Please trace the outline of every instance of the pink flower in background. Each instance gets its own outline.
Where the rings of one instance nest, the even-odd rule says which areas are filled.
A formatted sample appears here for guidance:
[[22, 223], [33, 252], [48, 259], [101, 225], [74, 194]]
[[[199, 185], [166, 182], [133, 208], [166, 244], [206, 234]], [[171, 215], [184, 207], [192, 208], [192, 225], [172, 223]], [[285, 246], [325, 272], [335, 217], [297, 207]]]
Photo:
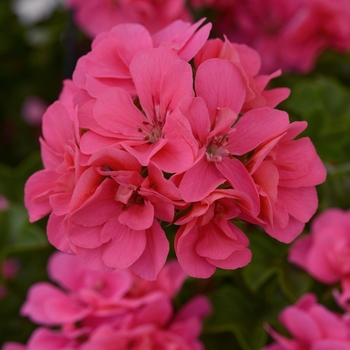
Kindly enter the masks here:
[[9, 200], [4, 196], [0, 194], [0, 213], [1, 211], [5, 211], [9, 208], [10, 204]]
[[66, 0], [66, 5], [74, 10], [74, 16], [76, 24], [79, 27], [88, 35], [93, 38], [98, 34], [104, 31], [108, 31], [117, 24], [128, 23], [138, 23], [143, 25], [152, 33], [156, 32], [175, 20], [180, 19], [187, 21], [191, 21], [192, 17], [188, 9], [184, 0], [166, 0], [164, 1], [150, 0]]
[[[306, 73], [312, 70], [318, 57], [327, 49], [331, 49], [342, 52], [350, 50], [350, 24], [349, 20], [350, 12], [350, 4], [348, 0], [300, 0], [292, 1], [270, 0], [238, 0], [228, 3], [204, 1], [202, 6], [218, 12], [218, 22], [213, 24], [213, 29], [216, 35], [224, 34], [232, 41], [246, 44], [258, 51], [262, 58], [262, 71], [269, 74], [278, 69], [295, 72]], [[199, 7], [198, 0], [191, 0]]]
[[330, 208], [315, 217], [311, 225], [311, 234], [302, 237], [294, 243], [290, 250], [288, 260], [293, 263], [304, 269], [315, 278], [323, 283], [332, 284], [350, 277], [350, 239], [349, 235], [350, 225], [350, 211], [345, 211], [338, 208]]
[[41, 125], [43, 116], [48, 106], [47, 105], [42, 99], [37, 96], [28, 96], [23, 103], [22, 107], [21, 112], [23, 118], [29, 125], [36, 126]]
[[6, 285], [6, 281], [8, 281], [14, 279], [17, 275], [19, 271], [20, 266], [18, 260], [14, 258], [9, 258], [5, 260], [4, 260], [1, 266], [1, 278], [5, 283], [4, 285], [0, 284], [0, 300], [5, 297], [8, 293], [8, 289]]
[[[169, 262], [159, 274], [157, 280], [152, 282], [143, 280], [128, 270], [122, 270], [111, 272], [100, 272], [92, 271], [83, 266], [76, 256], [62, 253], [55, 253], [49, 260], [48, 271], [51, 278], [59, 287], [47, 282], [41, 282], [33, 285], [29, 291], [27, 299], [21, 310], [22, 316], [28, 316], [31, 320], [44, 326], [56, 326], [56, 330], [40, 327], [31, 336], [25, 349], [32, 350], [41, 348], [52, 349], [115, 349], [116, 341], [120, 349], [134, 349], [142, 347], [142, 349], [168, 349], [171, 345], [178, 349], [202, 349], [202, 345], [198, 339], [201, 331], [202, 321], [210, 312], [211, 307], [207, 299], [200, 295], [190, 301], [177, 312], [174, 311], [171, 300], [179, 291], [186, 277], [184, 272], [176, 261]], [[20, 349], [20, 345], [15, 343], [7, 343], [4, 349]]]
[[315, 295], [311, 294], [305, 294], [297, 303], [284, 309], [279, 316], [280, 321], [291, 334], [292, 338], [288, 338], [278, 333], [268, 326], [267, 329], [269, 333], [274, 339], [276, 343], [264, 347], [264, 350], [300, 350], [304, 349], [313, 350], [346, 350], [350, 348], [350, 335], [348, 325], [345, 319], [340, 315], [327, 309], [322, 305], [318, 304]]

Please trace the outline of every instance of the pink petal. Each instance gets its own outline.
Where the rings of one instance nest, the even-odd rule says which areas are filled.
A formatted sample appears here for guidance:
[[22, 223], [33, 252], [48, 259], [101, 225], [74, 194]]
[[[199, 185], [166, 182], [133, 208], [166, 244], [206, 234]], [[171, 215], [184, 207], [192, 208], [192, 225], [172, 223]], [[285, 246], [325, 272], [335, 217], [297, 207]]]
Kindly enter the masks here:
[[114, 132], [118, 135], [123, 135], [131, 137], [133, 139], [141, 140], [142, 138], [136, 126], [142, 126], [142, 122], [146, 120], [144, 115], [137, 108], [134, 104], [129, 94], [121, 88], [116, 87], [114, 88], [109, 88], [100, 93], [97, 98], [93, 110], [96, 121], [100, 125], [105, 129]]
[[311, 247], [312, 243], [312, 238], [309, 234], [308, 236], [304, 236], [294, 242], [289, 251], [288, 260], [290, 262], [295, 264], [300, 267], [304, 269], [307, 269], [307, 260], [306, 258]]
[[120, 224], [118, 219], [116, 218], [108, 221], [105, 225], [102, 232], [103, 236], [107, 236], [112, 237], [110, 241], [103, 246], [103, 253], [102, 258], [105, 265], [113, 268], [122, 269], [126, 268], [133, 264], [142, 254], [146, 247], [147, 240], [145, 231], [136, 231], [125, 225]]
[[249, 111], [242, 116], [234, 126], [235, 130], [230, 137], [229, 142], [226, 147], [229, 149], [232, 154], [238, 155], [242, 155], [255, 149], [258, 145], [271, 138], [284, 132], [289, 127], [289, 118], [287, 113], [266, 107], [260, 109], [256, 109]]
[[244, 166], [238, 159], [234, 158], [224, 157], [222, 162], [215, 163], [217, 168], [221, 173], [226, 178], [233, 188], [239, 191], [246, 193], [250, 197], [252, 204], [252, 215], [255, 216], [257, 215], [260, 209], [258, 193], [253, 180]]
[[204, 226], [198, 227], [198, 230], [200, 237], [197, 242], [196, 247], [196, 252], [201, 256], [206, 258], [210, 258], [216, 260], [221, 260], [225, 259], [238, 249], [242, 247], [237, 240], [227, 236], [222, 230], [221, 227], [217, 226], [213, 219], [210, 223]]
[[181, 192], [183, 199], [187, 202], [193, 202], [201, 200], [214, 190], [221, 184], [225, 182], [224, 178], [216, 168], [214, 163], [206, 161], [207, 160], [204, 154], [199, 161], [191, 168], [185, 172], [180, 184], [179, 188]]
[[55, 350], [60, 350], [69, 347], [69, 343], [73, 343], [74, 345], [74, 341], [68, 339], [61, 334], [63, 333], [56, 332], [49, 329], [43, 328], [37, 328], [32, 334], [28, 342], [26, 350], [48, 350], [46, 349]]
[[55, 247], [60, 250], [66, 252], [72, 252], [68, 239], [67, 240], [66, 235], [65, 224], [66, 216], [58, 216], [52, 213], [49, 218], [47, 225], [47, 234], [49, 242]]
[[288, 223], [285, 227], [281, 227], [278, 222], [274, 222], [274, 226], [272, 227], [264, 227], [265, 231], [272, 237], [273, 237], [279, 241], [285, 243], [289, 243], [293, 241], [303, 230], [305, 224], [298, 220], [293, 217], [289, 217], [289, 219]]
[[[286, 209], [288, 213], [298, 220], [305, 223], [309, 221], [310, 219], [315, 213], [317, 209], [318, 205], [317, 193], [315, 187], [288, 188], [284, 187], [279, 187], [278, 192], [278, 199], [283, 205]], [[300, 198], [304, 199], [301, 202]]]
[[103, 239], [101, 236], [101, 232], [103, 228], [103, 224], [101, 225], [89, 227], [76, 224], [68, 219], [65, 228], [66, 236], [70, 243], [81, 248], [86, 248], [90, 249], [97, 248], [108, 241], [108, 239]]
[[243, 249], [232, 252], [232, 254], [228, 257], [224, 259], [217, 259], [207, 258], [208, 262], [212, 263], [215, 266], [224, 269], [231, 269], [231, 270], [243, 267], [250, 263], [252, 258], [252, 252], [247, 248], [243, 248]]
[[119, 215], [119, 222], [124, 225], [126, 225], [130, 228], [134, 230], [143, 230], [147, 229], [151, 227], [154, 219], [154, 208], [152, 204], [148, 201], [144, 200], [143, 204], [134, 204], [129, 207], [125, 210]]
[[96, 190], [94, 194], [82, 205], [76, 211], [71, 214], [70, 218], [73, 222], [82, 226], [92, 227], [93, 226], [98, 226], [106, 222], [111, 218], [118, 214], [121, 209], [121, 204], [117, 202], [115, 199], [116, 184], [113, 180], [106, 178], [102, 183]]
[[216, 267], [207, 261], [207, 259], [202, 257], [197, 254], [195, 248], [198, 240], [200, 236], [199, 228], [192, 224], [188, 224], [180, 227], [176, 235], [175, 240], [175, 249], [178, 260], [183, 270], [191, 276], [198, 278], [207, 278], [211, 276], [215, 271]]
[[[65, 147], [69, 142], [69, 140], [74, 140], [73, 124], [70, 118], [66, 109], [60, 101], [56, 101], [49, 107], [43, 117], [42, 131], [44, 138], [47, 143], [48, 147], [59, 154], [65, 154]], [[44, 157], [44, 166], [46, 167], [45, 161], [46, 157]]]
[[27, 300], [21, 309], [21, 314], [30, 317], [30, 319], [37, 323], [48, 325], [57, 325], [69, 322], [74, 322], [81, 319], [91, 312], [91, 309], [87, 306], [81, 305], [72, 298], [60, 290], [48, 283], [42, 282], [34, 285], [30, 288]]
[[51, 212], [52, 209], [49, 203], [49, 196], [55, 192], [56, 186], [55, 182], [61, 176], [54, 171], [48, 170], [40, 170], [29, 177], [25, 185], [24, 192], [24, 203], [28, 211], [29, 215], [30, 222], [36, 221], [40, 219]]
[[322, 334], [317, 324], [313, 318], [309, 314], [304, 311], [300, 310], [296, 306], [291, 306], [284, 309], [280, 316], [281, 321], [286, 327], [293, 336], [297, 338], [301, 341], [311, 345], [314, 341], [322, 337]]
[[[228, 107], [238, 114], [242, 107], [246, 93], [246, 87], [242, 76], [239, 70], [232, 62], [214, 58], [205, 61], [198, 67], [195, 80], [195, 88], [197, 95], [204, 99], [208, 107], [209, 113], [212, 118], [216, 115], [217, 108]], [[236, 82], [233, 85], [232, 82]]]
[[[153, 122], [160, 120], [164, 121], [164, 110], [171, 101], [175, 97], [173, 104], [177, 102], [179, 98], [178, 95], [185, 97], [188, 94], [193, 97], [192, 82], [192, 75], [190, 65], [180, 60], [174, 51], [162, 48], [141, 51], [133, 59], [130, 65], [130, 69], [136, 88], [141, 105], [149, 120]], [[160, 114], [155, 108], [156, 105], [160, 105]], [[179, 79], [180, 85], [173, 81]], [[173, 85], [164, 87], [168, 82]], [[180, 69], [185, 69], [182, 75]]]
[[207, 136], [209, 135], [211, 128], [210, 122], [210, 118], [208, 112], [205, 102], [201, 97], [197, 97], [193, 98], [184, 99], [179, 102], [179, 107], [182, 114], [186, 116], [191, 126], [194, 137], [200, 142], [200, 146], [203, 146], [205, 144]]
[[129, 68], [127, 67], [120, 57], [119, 50], [120, 42], [119, 42], [113, 38], [107, 38], [99, 43], [86, 57], [86, 69], [89, 74], [95, 77], [122, 78], [130, 78]]
[[203, 45], [207, 39], [209, 35], [211, 28], [211, 24], [209, 23], [204, 26], [196, 32], [197, 28], [205, 21], [202, 19], [193, 24], [180, 20], [176, 20], [162, 30], [156, 33], [152, 36], [154, 47], [162, 46], [162, 45], [166, 46], [173, 47], [178, 54], [180, 58], [187, 62], [191, 60], [198, 51]]
[[49, 275], [51, 280], [57, 283], [61, 286], [71, 291], [76, 291], [79, 287], [82, 282], [83, 275], [85, 270], [81, 264], [78, 257], [75, 255], [58, 252], [55, 252], [50, 258], [47, 266]]
[[102, 166], [100, 165], [106, 166], [112, 170], [126, 170], [140, 172], [142, 167], [135, 157], [134, 157], [127, 152], [123, 150], [109, 147], [98, 150], [94, 153], [89, 160], [88, 164], [92, 166]]
[[146, 246], [142, 254], [139, 258], [130, 268], [141, 277], [148, 280], [155, 280], [159, 272], [165, 264], [168, 255], [169, 249], [169, 242], [163, 230], [158, 222], [154, 220], [153, 224], [150, 228], [146, 230]]
[[122, 142], [121, 144], [125, 150], [131, 154], [139, 161], [142, 166], [147, 166], [153, 157], [168, 143], [168, 140], [160, 138], [153, 144], [146, 141], [130, 142]]

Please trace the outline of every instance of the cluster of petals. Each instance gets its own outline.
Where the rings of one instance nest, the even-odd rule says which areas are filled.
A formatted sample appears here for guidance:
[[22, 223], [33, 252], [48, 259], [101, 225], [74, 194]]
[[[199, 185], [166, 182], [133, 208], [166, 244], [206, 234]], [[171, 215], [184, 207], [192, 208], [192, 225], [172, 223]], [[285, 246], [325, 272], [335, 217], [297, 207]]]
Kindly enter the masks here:
[[150, 0], [65, 0], [66, 6], [74, 10], [74, 18], [76, 25], [92, 38], [103, 31], [107, 31], [119, 24], [130, 23], [138, 23], [143, 25], [152, 33], [157, 31], [169, 24], [175, 20], [179, 19], [187, 21], [191, 21], [192, 17], [189, 10], [186, 7], [186, 1], [182, 0], [166, 0], [164, 1]]
[[171, 300], [179, 291], [187, 276], [176, 261], [171, 261], [161, 270], [156, 281], [145, 281], [129, 270], [118, 270], [111, 272], [93, 271], [84, 267], [75, 255], [57, 252], [51, 256], [48, 266], [49, 276], [58, 286], [48, 282], [38, 282], [30, 288], [26, 301], [21, 309], [22, 316], [26, 316], [41, 326], [34, 331], [26, 345], [11, 342], [4, 345], [3, 350], [33, 349], [77, 349], [81, 350], [96, 349], [138, 349], [158, 349], [199, 350], [203, 348], [202, 343], [198, 340], [202, 326], [202, 321], [211, 311], [210, 302], [203, 296], [196, 296], [175, 313]]
[[320, 54], [328, 49], [344, 52], [350, 50], [350, 23], [348, 19], [350, 15], [350, 2], [346, 0], [298, 0], [294, 1], [282, 0], [245, 0], [227, 1], [191, 0], [198, 11], [205, 7], [217, 12], [217, 22], [213, 24], [216, 35], [226, 34], [230, 40], [241, 43], [245, 43], [254, 48], [261, 54], [263, 61], [263, 71], [269, 73], [280, 68], [287, 71], [306, 73], [312, 70]]
[[349, 235], [350, 227], [350, 211], [337, 208], [329, 208], [314, 218], [311, 225], [311, 233], [302, 237], [295, 241], [290, 250], [288, 260], [306, 270], [313, 277], [323, 283], [328, 284], [334, 284], [350, 277], [350, 239]]
[[310, 293], [303, 296], [293, 305], [286, 308], [280, 313], [279, 317], [280, 321], [287, 330], [291, 334], [292, 338], [286, 337], [276, 332], [276, 331], [267, 325], [267, 329], [269, 333], [276, 342], [265, 347], [264, 350], [300, 350], [304, 349], [313, 350], [346, 350], [350, 348], [350, 333], [349, 324], [345, 316], [336, 313], [317, 303], [316, 296]]
[[[92, 50], [78, 61], [72, 81], [67, 81], [58, 101], [49, 107], [43, 118], [43, 136], [41, 143], [44, 169], [30, 176], [25, 188], [25, 204], [32, 222], [50, 213], [47, 230], [49, 240], [57, 249], [77, 254], [86, 265], [95, 270], [131, 269], [141, 277], [154, 280], [167, 259], [169, 244], [164, 227], [173, 224], [180, 226], [175, 238], [175, 250], [182, 268], [193, 277], [209, 277], [218, 268], [234, 269], [248, 264], [251, 258], [248, 238], [230, 220], [237, 219], [260, 225], [270, 235], [283, 242], [290, 242], [300, 234], [305, 224], [316, 211], [317, 203], [316, 185], [324, 181], [326, 172], [310, 140], [306, 138], [294, 139], [307, 127], [305, 122], [290, 123], [288, 114], [273, 108], [288, 96], [290, 90], [283, 88], [267, 90], [266, 86], [280, 71], [267, 75], [259, 75], [261, 61], [256, 51], [244, 45], [233, 44], [227, 40], [207, 40], [211, 24], [200, 27], [204, 20], [192, 24], [177, 20], [153, 36], [140, 24], [122, 24], [98, 36], [92, 43]], [[189, 62], [194, 57], [194, 68]]]

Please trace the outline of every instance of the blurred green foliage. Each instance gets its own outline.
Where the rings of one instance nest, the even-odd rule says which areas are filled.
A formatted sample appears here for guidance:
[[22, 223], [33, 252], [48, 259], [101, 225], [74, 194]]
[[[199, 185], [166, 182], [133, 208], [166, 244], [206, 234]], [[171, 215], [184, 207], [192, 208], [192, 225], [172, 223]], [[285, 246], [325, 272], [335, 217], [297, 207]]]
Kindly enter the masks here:
[[[37, 95], [49, 104], [56, 100], [61, 88], [62, 79], [68, 77], [77, 58], [89, 49], [89, 41], [80, 33], [69, 31], [69, 13], [59, 9], [47, 20], [25, 27], [19, 23], [16, 16], [12, 13], [9, 0], [1, 0], [0, 8], [0, 193], [10, 200], [10, 209], [0, 213], [0, 264], [8, 257], [18, 259], [21, 268], [16, 278], [9, 281], [1, 280], [9, 292], [0, 302], [0, 317], [3, 321], [0, 331], [0, 343], [11, 340], [25, 343], [35, 327], [28, 319], [20, 317], [19, 310], [25, 299], [28, 288], [35, 282], [47, 279], [46, 262], [53, 249], [48, 243], [45, 234], [46, 220], [31, 225], [23, 204], [23, 190], [26, 179], [35, 171], [41, 168], [38, 137], [41, 133], [40, 126], [34, 127], [26, 124], [21, 115], [21, 106], [28, 95]], [[305, 292], [314, 291], [321, 301], [336, 310], [329, 287], [323, 286], [315, 281], [303, 271], [288, 263], [287, 258], [289, 246], [276, 241], [258, 229], [247, 225], [245, 230], [250, 238], [250, 247], [253, 253], [253, 260], [247, 267], [234, 271], [219, 271], [209, 280], [188, 279], [177, 300], [180, 304], [199, 293], [207, 295], [213, 303], [213, 312], [205, 323], [202, 338], [208, 350], [223, 349], [235, 349], [252, 350], [260, 349], [269, 340], [263, 324], [268, 323], [283, 332], [276, 319], [282, 308], [294, 302]], [[342, 55], [328, 52], [323, 55], [314, 71], [307, 76], [285, 75], [274, 81], [274, 86], [287, 86], [291, 88], [291, 96], [277, 108], [288, 111], [292, 120], [306, 120], [309, 126], [303, 134], [311, 138], [328, 171], [327, 181], [319, 187], [320, 211], [330, 207], [350, 209], [350, 54]], [[75, 46], [70, 45], [72, 34]]]

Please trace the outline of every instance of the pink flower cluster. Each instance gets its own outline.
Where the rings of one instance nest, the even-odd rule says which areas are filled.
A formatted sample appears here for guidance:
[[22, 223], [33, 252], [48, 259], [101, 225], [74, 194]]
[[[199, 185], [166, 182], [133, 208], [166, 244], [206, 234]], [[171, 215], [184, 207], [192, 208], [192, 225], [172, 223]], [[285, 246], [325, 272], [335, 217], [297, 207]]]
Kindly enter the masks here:
[[213, 24], [217, 34], [226, 34], [230, 40], [250, 45], [260, 53], [263, 59], [263, 72], [269, 72], [281, 68], [286, 71], [292, 71], [306, 73], [312, 70], [319, 55], [327, 49], [331, 49], [341, 52], [348, 51], [350, 47], [350, 0], [344, 0], [240, 0], [230, 1], [190, 0], [197, 9], [205, 7], [217, 12], [217, 23]]
[[279, 317], [281, 322], [287, 329], [293, 338], [288, 338], [278, 333], [268, 326], [267, 328], [270, 334], [275, 339], [276, 343], [266, 346], [263, 350], [342, 350], [346, 350], [350, 349], [350, 325], [347, 315], [341, 315], [329, 310], [322, 305], [318, 304], [315, 295], [311, 294], [305, 294], [295, 305], [285, 308], [281, 313]]
[[[294, 139], [306, 128], [306, 122], [290, 123], [287, 113], [273, 108], [288, 96], [290, 90], [283, 88], [267, 90], [266, 86], [280, 71], [267, 75], [259, 74], [261, 62], [258, 53], [249, 47], [217, 39], [209, 40], [210, 23], [200, 28], [202, 20], [193, 25], [179, 20], [152, 35], [140, 24], [119, 25], [99, 35], [92, 43], [92, 50], [79, 60], [71, 81], [66, 81], [59, 100], [49, 107], [43, 118], [43, 135], [41, 149], [44, 169], [30, 176], [25, 187], [25, 202], [31, 221], [35, 221], [50, 213], [47, 229], [49, 241], [60, 250], [76, 254], [92, 269], [107, 270], [131, 268], [135, 273], [146, 279], [154, 280], [167, 259], [169, 244], [164, 228], [171, 224], [179, 226], [174, 243], [178, 260], [185, 271], [193, 277], [210, 277], [216, 268], [233, 269], [244, 266], [251, 261], [248, 238], [231, 220], [238, 219], [259, 225], [270, 235], [283, 242], [289, 243], [300, 234], [305, 224], [315, 212], [318, 204], [315, 186], [325, 180], [326, 171], [309, 138]], [[194, 57], [194, 68], [188, 63]]]
[[112, 29], [115, 25], [127, 23], [137, 23], [143, 25], [152, 33], [161, 29], [175, 20], [179, 19], [187, 21], [192, 21], [192, 16], [186, 6], [185, 0], [90, 0], [65, 0], [66, 7], [74, 9], [74, 18], [77, 26], [83, 30], [88, 35], [93, 38], [100, 33]]
[[83, 266], [75, 255], [56, 253], [49, 259], [48, 270], [51, 279], [61, 287], [45, 282], [39, 282], [30, 288], [27, 299], [21, 309], [21, 314], [42, 325], [34, 331], [26, 345], [10, 342], [3, 346], [2, 350], [73, 349], [85, 350], [106, 349], [140, 349], [149, 350], [153, 349], [198, 350], [203, 349], [202, 343], [198, 340], [202, 326], [202, 321], [212, 310], [209, 302], [204, 296], [197, 296], [175, 313], [171, 300], [178, 292], [187, 276], [176, 261], [169, 262], [160, 272], [156, 281], [144, 281], [129, 270], [117, 270], [113, 272], [92, 271]]

